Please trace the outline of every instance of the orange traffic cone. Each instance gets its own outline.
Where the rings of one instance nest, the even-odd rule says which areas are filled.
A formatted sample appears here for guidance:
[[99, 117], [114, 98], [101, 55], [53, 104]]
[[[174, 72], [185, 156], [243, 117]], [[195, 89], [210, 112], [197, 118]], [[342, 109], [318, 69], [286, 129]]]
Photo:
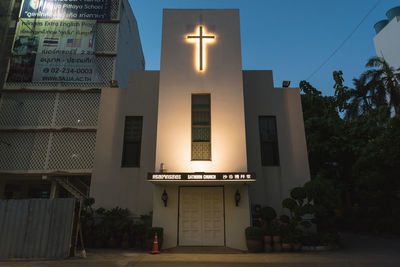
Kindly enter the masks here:
[[160, 253], [158, 245], [158, 241], [157, 232], [155, 232], [155, 236], [153, 244], [153, 248], [152, 249], [151, 254], [158, 254]]

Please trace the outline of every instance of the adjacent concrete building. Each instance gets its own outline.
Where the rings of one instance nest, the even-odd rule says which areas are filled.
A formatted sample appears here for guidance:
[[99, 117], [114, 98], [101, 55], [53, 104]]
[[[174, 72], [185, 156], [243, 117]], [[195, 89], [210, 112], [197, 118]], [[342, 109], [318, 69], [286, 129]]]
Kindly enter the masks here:
[[88, 196], [93, 164], [101, 89], [105, 87], [114, 86], [128, 87], [129, 73], [134, 70], [144, 70], [145, 64], [137, 24], [128, 0], [103, 0], [90, 3], [91, 8], [81, 9], [87, 1], [83, 0], [74, 1], [67, 5], [56, 5], [58, 0], [24, 0], [21, 6], [18, 23], [15, 31], [7, 75], [0, 101], [0, 198], [19, 198], [73, 196], [80, 198]]
[[400, 68], [400, 6], [391, 9], [386, 13], [387, 19], [377, 22], [374, 27], [376, 32], [376, 36], [374, 38], [374, 43], [376, 51], [376, 56], [384, 58], [394, 69]]
[[164, 248], [179, 246], [224, 246], [246, 250], [244, 229], [252, 223], [252, 216], [256, 207], [269, 205], [281, 211], [281, 203], [293, 187], [300, 186], [310, 179], [300, 94], [299, 88], [275, 88], [273, 82], [272, 71], [243, 71], [242, 66], [239, 10], [185, 10], [165, 9], [163, 16], [163, 26], [160, 71], [133, 71], [127, 88], [105, 88], [101, 92], [91, 193], [96, 200], [96, 205], [108, 208], [117, 206], [129, 209], [137, 215], [153, 212], [153, 226], [164, 227]]

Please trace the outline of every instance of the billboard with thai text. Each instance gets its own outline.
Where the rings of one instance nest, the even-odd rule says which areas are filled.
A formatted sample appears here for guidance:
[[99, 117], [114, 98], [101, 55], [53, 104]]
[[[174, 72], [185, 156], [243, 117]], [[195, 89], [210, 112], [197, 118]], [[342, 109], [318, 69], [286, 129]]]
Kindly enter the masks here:
[[21, 17], [18, 22], [15, 37], [7, 82], [65, 82], [92, 83], [103, 82], [97, 71], [95, 51], [96, 19], [106, 19], [110, 18], [110, 0], [24, 0], [21, 11]]
[[23, 4], [20, 16], [22, 18], [49, 19], [64, 19], [71, 20], [69, 19], [86, 20], [110, 20], [111, 0], [25, 0]]

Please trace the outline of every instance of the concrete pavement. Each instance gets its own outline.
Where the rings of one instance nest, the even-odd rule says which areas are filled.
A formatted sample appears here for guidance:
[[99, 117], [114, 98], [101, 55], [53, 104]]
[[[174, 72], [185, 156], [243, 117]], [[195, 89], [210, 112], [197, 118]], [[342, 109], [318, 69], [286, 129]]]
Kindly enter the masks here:
[[213, 254], [191, 253], [165, 253], [158, 255], [152, 255], [145, 253], [140, 253], [125, 251], [89, 251], [86, 259], [78, 258], [59, 260], [16, 260], [0, 261], [0, 266], [24, 266], [28, 267], [45, 266], [67, 267], [72, 266], [86, 266], [90, 267], [117, 266], [131, 266], [140, 267], [161, 266], [165, 267], [180, 266], [187, 267], [191, 266], [196, 267], [213, 267], [248, 266], [252, 267], [265, 266], [336, 266], [344, 267], [369, 266], [374, 267], [388, 266], [400, 267], [400, 239], [390, 239], [372, 236], [348, 234], [344, 238], [344, 248], [336, 251], [305, 253], [272, 253], [252, 254], [248, 253], [236, 254]]

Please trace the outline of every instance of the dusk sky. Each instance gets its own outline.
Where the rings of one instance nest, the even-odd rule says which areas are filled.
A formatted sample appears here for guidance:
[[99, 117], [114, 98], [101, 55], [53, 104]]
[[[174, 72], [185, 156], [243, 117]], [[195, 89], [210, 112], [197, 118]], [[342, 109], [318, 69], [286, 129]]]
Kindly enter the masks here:
[[385, 13], [391, 8], [400, 5], [400, 0], [337, 0], [333, 1], [323, 0], [149, 0], [129, 0], [138, 23], [143, 48], [145, 57], [147, 70], [158, 70], [160, 65], [162, 12], [162, 8], [229, 8], [240, 8], [242, 52], [242, 62], [244, 70], [273, 70], [276, 87], [280, 87], [283, 80], [292, 80], [292, 86], [297, 87], [300, 81], [309, 77], [341, 44], [352, 32], [373, 7], [380, 2], [346, 43], [309, 81], [324, 94], [330, 95], [334, 94], [332, 74], [333, 70], [343, 70], [346, 85], [352, 86], [352, 79], [359, 76], [365, 69], [365, 63], [371, 57], [376, 56], [373, 41], [375, 34], [373, 26], [378, 21], [386, 18]]

